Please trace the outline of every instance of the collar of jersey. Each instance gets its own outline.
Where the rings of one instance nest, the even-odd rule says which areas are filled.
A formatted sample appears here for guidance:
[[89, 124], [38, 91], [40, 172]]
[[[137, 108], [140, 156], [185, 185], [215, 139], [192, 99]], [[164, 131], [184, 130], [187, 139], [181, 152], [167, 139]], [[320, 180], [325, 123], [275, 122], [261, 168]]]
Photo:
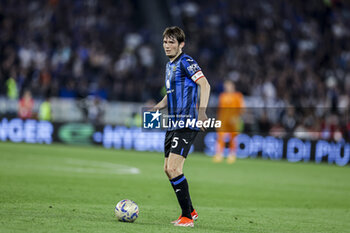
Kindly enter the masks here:
[[181, 52], [179, 55], [174, 61], [173, 61], [169, 63], [173, 64], [179, 60], [184, 53], [185, 52]]

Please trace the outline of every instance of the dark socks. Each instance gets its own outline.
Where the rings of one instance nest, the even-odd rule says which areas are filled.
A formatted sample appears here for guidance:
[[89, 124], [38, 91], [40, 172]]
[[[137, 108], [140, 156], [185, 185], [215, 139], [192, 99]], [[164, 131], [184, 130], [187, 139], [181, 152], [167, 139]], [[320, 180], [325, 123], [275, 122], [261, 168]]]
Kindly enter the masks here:
[[192, 219], [191, 214], [191, 213], [193, 210], [189, 193], [188, 188], [188, 184], [186, 179], [184, 175], [183, 174], [170, 180], [182, 210], [182, 216], [185, 217]]
[[[189, 194], [190, 208], [191, 214], [194, 210], [190, 196]], [[172, 182], [170, 181], [172, 180], [169, 180], [174, 190], [175, 193], [175, 188]]]

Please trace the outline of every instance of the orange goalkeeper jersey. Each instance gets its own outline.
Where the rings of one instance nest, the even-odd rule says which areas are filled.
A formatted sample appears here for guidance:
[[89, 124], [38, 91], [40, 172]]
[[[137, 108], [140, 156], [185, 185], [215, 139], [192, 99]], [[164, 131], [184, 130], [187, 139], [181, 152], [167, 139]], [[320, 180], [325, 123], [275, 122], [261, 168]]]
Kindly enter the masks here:
[[220, 94], [219, 99], [218, 119], [222, 121], [222, 125], [221, 129], [226, 131], [231, 131], [231, 130], [235, 131], [239, 130], [240, 119], [240, 115], [243, 113], [243, 109], [245, 106], [243, 96], [240, 92], [228, 93], [223, 92], [225, 93]]

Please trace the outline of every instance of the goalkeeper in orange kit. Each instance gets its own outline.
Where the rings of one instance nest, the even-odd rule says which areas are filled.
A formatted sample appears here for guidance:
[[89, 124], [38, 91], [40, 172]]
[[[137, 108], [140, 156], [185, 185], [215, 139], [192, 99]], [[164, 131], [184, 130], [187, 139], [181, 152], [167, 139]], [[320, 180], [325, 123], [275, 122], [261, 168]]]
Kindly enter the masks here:
[[234, 163], [236, 159], [236, 149], [235, 138], [239, 133], [242, 129], [242, 123], [241, 116], [244, 112], [243, 109], [245, 106], [243, 96], [241, 93], [236, 91], [234, 82], [231, 80], [226, 80], [224, 83], [224, 92], [220, 94], [219, 99], [219, 103], [217, 115], [218, 119], [222, 121], [222, 126], [217, 131], [217, 143], [216, 154], [213, 158], [213, 162], [222, 162], [224, 157], [224, 150], [227, 141], [229, 145], [229, 153], [227, 157], [227, 163]]

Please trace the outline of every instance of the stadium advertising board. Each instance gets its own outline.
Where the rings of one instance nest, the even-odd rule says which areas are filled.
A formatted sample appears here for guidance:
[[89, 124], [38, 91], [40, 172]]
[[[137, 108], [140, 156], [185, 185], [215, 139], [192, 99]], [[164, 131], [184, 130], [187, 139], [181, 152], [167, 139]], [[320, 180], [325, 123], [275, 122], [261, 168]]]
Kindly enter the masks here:
[[[53, 142], [58, 142], [68, 144], [91, 145], [97, 144], [109, 148], [144, 151], [155, 151], [159, 152], [163, 151], [164, 136], [164, 132], [145, 132], [139, 127], [130, 128], [123, 126], [99, 125], [95, 125], [88, 123], [53, 123], [45, 121], [30, 120], [24, 120], [17, 118], [9, 119], [3, 117], [0, 121], [0, 141], [5, 141], [31, 143], [39, 143], [50, 144]], [[316, 163], [326, 162], [329, 164], [335, 164], [339, 166], [350, 165], [350, 143], [342, 141], [340, 142], [330, 142], [322, 140], [312, 141], [302, 140], [294, 137], [282, 139], [270, 136], [239, 134], [236, 139], [237, 141], [237, 158], [251, 158], [260, 157], [275, 160], [285, 159], [290, 162], [304, 162], [313, 161]], [[199, 133], [192, 150], [199, 151], [211, 156], [215, 154], [216, 136], [215, 132]]]
[[55, 130], [53, 124], [49, 122], [45, 121], [38, 121], [30, 119], [24, 120], [16, 118], [12, 119], [2, 118], [0, 122], [0, 140], [3, 141], [19, 142], [32, 143], [40, 143], [51, 144], [53, 140], [53, 134]]
[[[330, 142], [322, 140], [313, 141], [303, 140], [294, 137], [282, 139], [270, 136], [240, 134], [236, 137], [237, 149], [237, 158], [254, 158], [260, 156], [266, 159], [276, 160], [285, 159], [290, 162], [297, 162], [304, 161], [302, 162], [314, 161], [317, 163], [326, 162], [330, 164], [335, 164], [340, 166], [344, 166], [350, 164], [350, 143], [342, 142]], [[203, 139], [204, 147], [203, 151], [208, 155], [215, 155], [215, 147], [211, 146], [216, 143], [216, 133], [212, 132], [206, 134]]]

